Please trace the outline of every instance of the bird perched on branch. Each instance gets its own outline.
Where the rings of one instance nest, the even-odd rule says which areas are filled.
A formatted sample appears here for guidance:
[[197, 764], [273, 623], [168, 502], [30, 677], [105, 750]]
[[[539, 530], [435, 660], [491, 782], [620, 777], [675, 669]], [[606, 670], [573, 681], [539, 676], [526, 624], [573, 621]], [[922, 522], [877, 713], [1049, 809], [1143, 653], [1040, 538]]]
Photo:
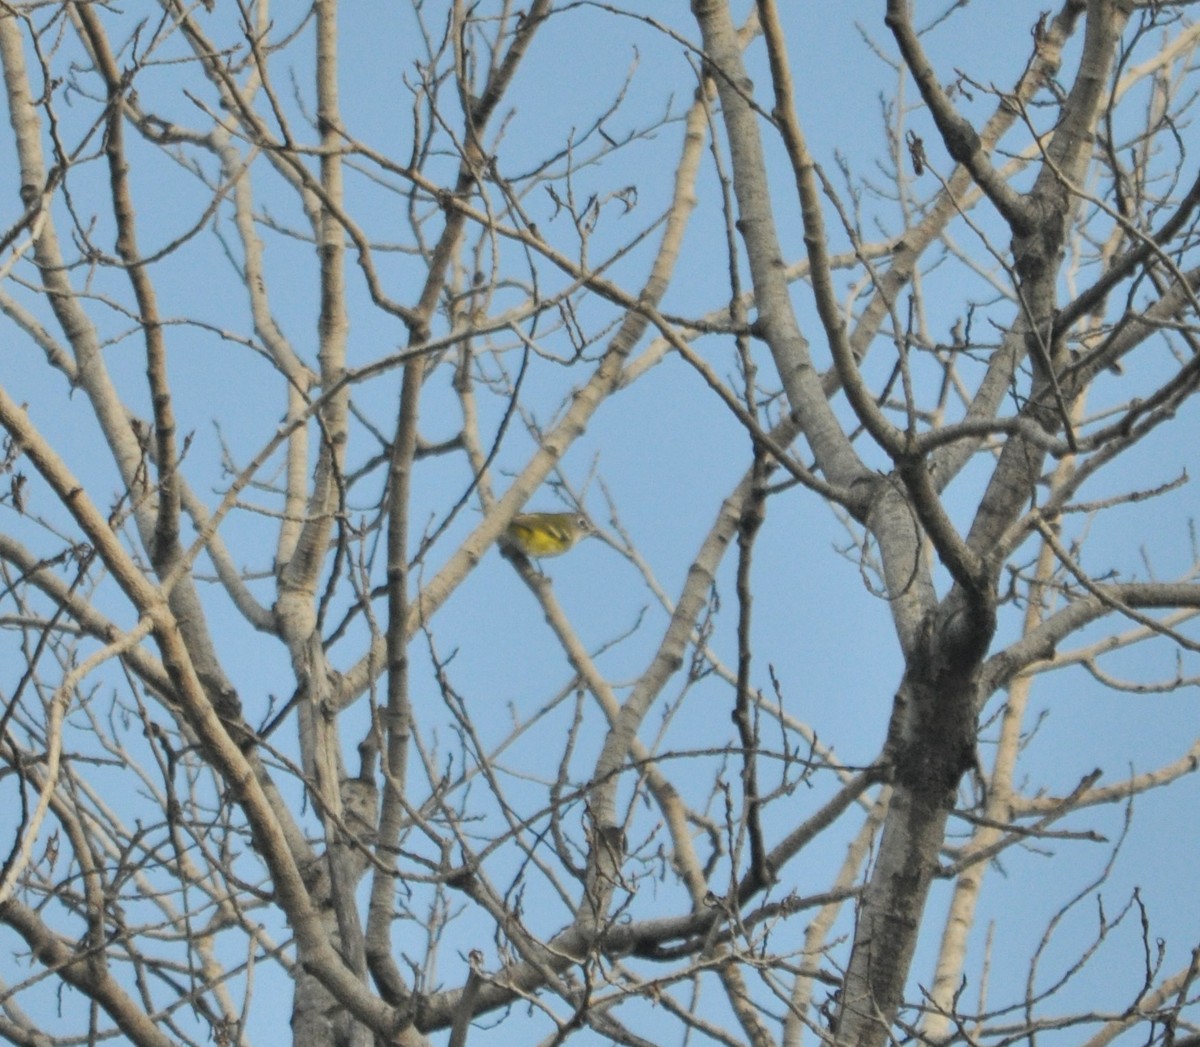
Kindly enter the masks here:
[[527, 556], [537, 558], [557, 556], [567, 552], [582, 538], [593, 533], [593, 529], [583, 514], [560, 512], [536, 512], [516, 515], [506, 530], [506, 537], [510, 544]]

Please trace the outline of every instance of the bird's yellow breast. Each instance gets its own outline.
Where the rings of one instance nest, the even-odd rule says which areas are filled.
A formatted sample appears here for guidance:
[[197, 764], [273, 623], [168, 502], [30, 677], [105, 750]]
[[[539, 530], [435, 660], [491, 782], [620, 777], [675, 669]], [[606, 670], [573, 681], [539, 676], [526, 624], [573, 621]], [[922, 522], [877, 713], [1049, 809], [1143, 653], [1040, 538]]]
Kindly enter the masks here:
[[527, 556], [542, 557], [559, 555], [571, 548], [574, 540], [574, 534], [570, 529], [555, 522], [542, 519], [527, 521], [517, 517], [508, 527], [508, 536]]

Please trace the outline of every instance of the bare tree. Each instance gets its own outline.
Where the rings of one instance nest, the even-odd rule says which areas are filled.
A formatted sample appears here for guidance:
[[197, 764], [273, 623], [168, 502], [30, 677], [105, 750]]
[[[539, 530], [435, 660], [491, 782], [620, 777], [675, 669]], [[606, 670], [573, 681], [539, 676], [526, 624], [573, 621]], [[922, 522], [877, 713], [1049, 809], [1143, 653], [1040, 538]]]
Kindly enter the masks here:
[[[869, 5], [639, 5], [570, 0], [413, 0], [407, 5], [134, 2], [0, 2], [0, 56], [12, 130], [0, 272], [5, 493], [0, 498], [0, 769], [7, 825], [0, 876], [0, 1038], [16, 1044], [279, 1042], [286, 1011], [296, 1045], [465, 1043], [1002, 1044], [1057, 1033], [1086, 1042], [1193, 1043], [1200, 955], [1194, 908], [1158, 904], [1196, 836], [1186, 798], [1200, 743], [1180, 735], [1195, 688], [1200, 559], [1189, 531], [1187, 466], [1196, 460], [1200, 173], [1191, 150], [1200, 33], [1187, 2], [1062, 0], [1057, 10], [888, 0]], [[885, 105], [841, 114], [847, 154], [808, 144], [831, 83], [817, 60], [853, 15], [869, 19], [839, 75], [891, 82]], [[572, 513], [590, 534], [563, 560], [530, 562], [508, 529], [529, 508]], [[1180, 797], [1146, 844], [1121, 847], [1157, 795]], [[1030, 904], [988, 907], [999, 866]], [[830, 669], [882, 693], [808, 689]], [[1131, 727], [1107, 731], [1101, 710], [1124, 710]], [[831, 738], [822, 709], [850, 713]]]

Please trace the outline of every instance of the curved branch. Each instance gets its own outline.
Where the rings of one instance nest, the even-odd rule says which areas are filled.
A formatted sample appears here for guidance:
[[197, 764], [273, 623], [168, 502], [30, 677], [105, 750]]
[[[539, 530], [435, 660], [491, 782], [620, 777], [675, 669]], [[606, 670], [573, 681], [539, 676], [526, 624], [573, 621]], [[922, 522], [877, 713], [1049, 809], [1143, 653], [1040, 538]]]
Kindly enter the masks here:
[[1027, 232], [1033, 222], [1033, 213], [1028, 204], [990, 164], [979, 135], [967, 120], [957, 113], [941, 85], [912, 25], [910, 0], [888, 0], [885, 23], [893, 33], [905, 61], [936, 124], [950, 156], [969, 171], [973, 179], [1016, 232]]
[[[980, 675], [979, 697], [980, 709], [990, 696], [1007, 685], [1014, 677], [1040, 663], [1052, 669], [1055, 648], [1065, 638], [1107, 615], [1117, 613], [1127, 614], [1130, 609], [1200, 608], [1200, 584], [1191, 582], [1169, 583], [1133, 583], [1093, 584], [1093, 592], [1076, 599], [1015, 642], [993, 655], [985, 662]], [[1157, 622], [1147, 623], [1145, 615], [1135, 615], [1135, 620], [1155, 633], [1165, 634], [1178, 641], [1178, 634]]]

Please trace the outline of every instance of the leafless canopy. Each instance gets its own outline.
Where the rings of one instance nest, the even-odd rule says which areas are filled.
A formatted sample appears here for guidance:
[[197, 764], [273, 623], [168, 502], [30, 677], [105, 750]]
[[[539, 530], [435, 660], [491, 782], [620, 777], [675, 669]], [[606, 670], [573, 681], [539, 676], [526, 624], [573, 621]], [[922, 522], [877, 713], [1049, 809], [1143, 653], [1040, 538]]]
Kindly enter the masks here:
[[[0, 192], [0, 421], [5, 435], [0, 503], [0, 1039], [19, 1044], [273, 1044], [326, 1045], [506, 1043], [945, 1044], [1196, 1042], [1200, 923], [1194, 903], [1195, 702], [1200, 594], [1189, 516], [1200, 362], [1196, 66], [1199, 32], [1190, 3], [1060, 0], [1059, 7], [897, 0], [859, 4], [453, 0], [268, 6], [267, 0], [3, 0], [0, 46], [10, 129]], [[595, 531], [567, 556], [539, 566], [504, 539], [515, 513], [579, 512]]]

